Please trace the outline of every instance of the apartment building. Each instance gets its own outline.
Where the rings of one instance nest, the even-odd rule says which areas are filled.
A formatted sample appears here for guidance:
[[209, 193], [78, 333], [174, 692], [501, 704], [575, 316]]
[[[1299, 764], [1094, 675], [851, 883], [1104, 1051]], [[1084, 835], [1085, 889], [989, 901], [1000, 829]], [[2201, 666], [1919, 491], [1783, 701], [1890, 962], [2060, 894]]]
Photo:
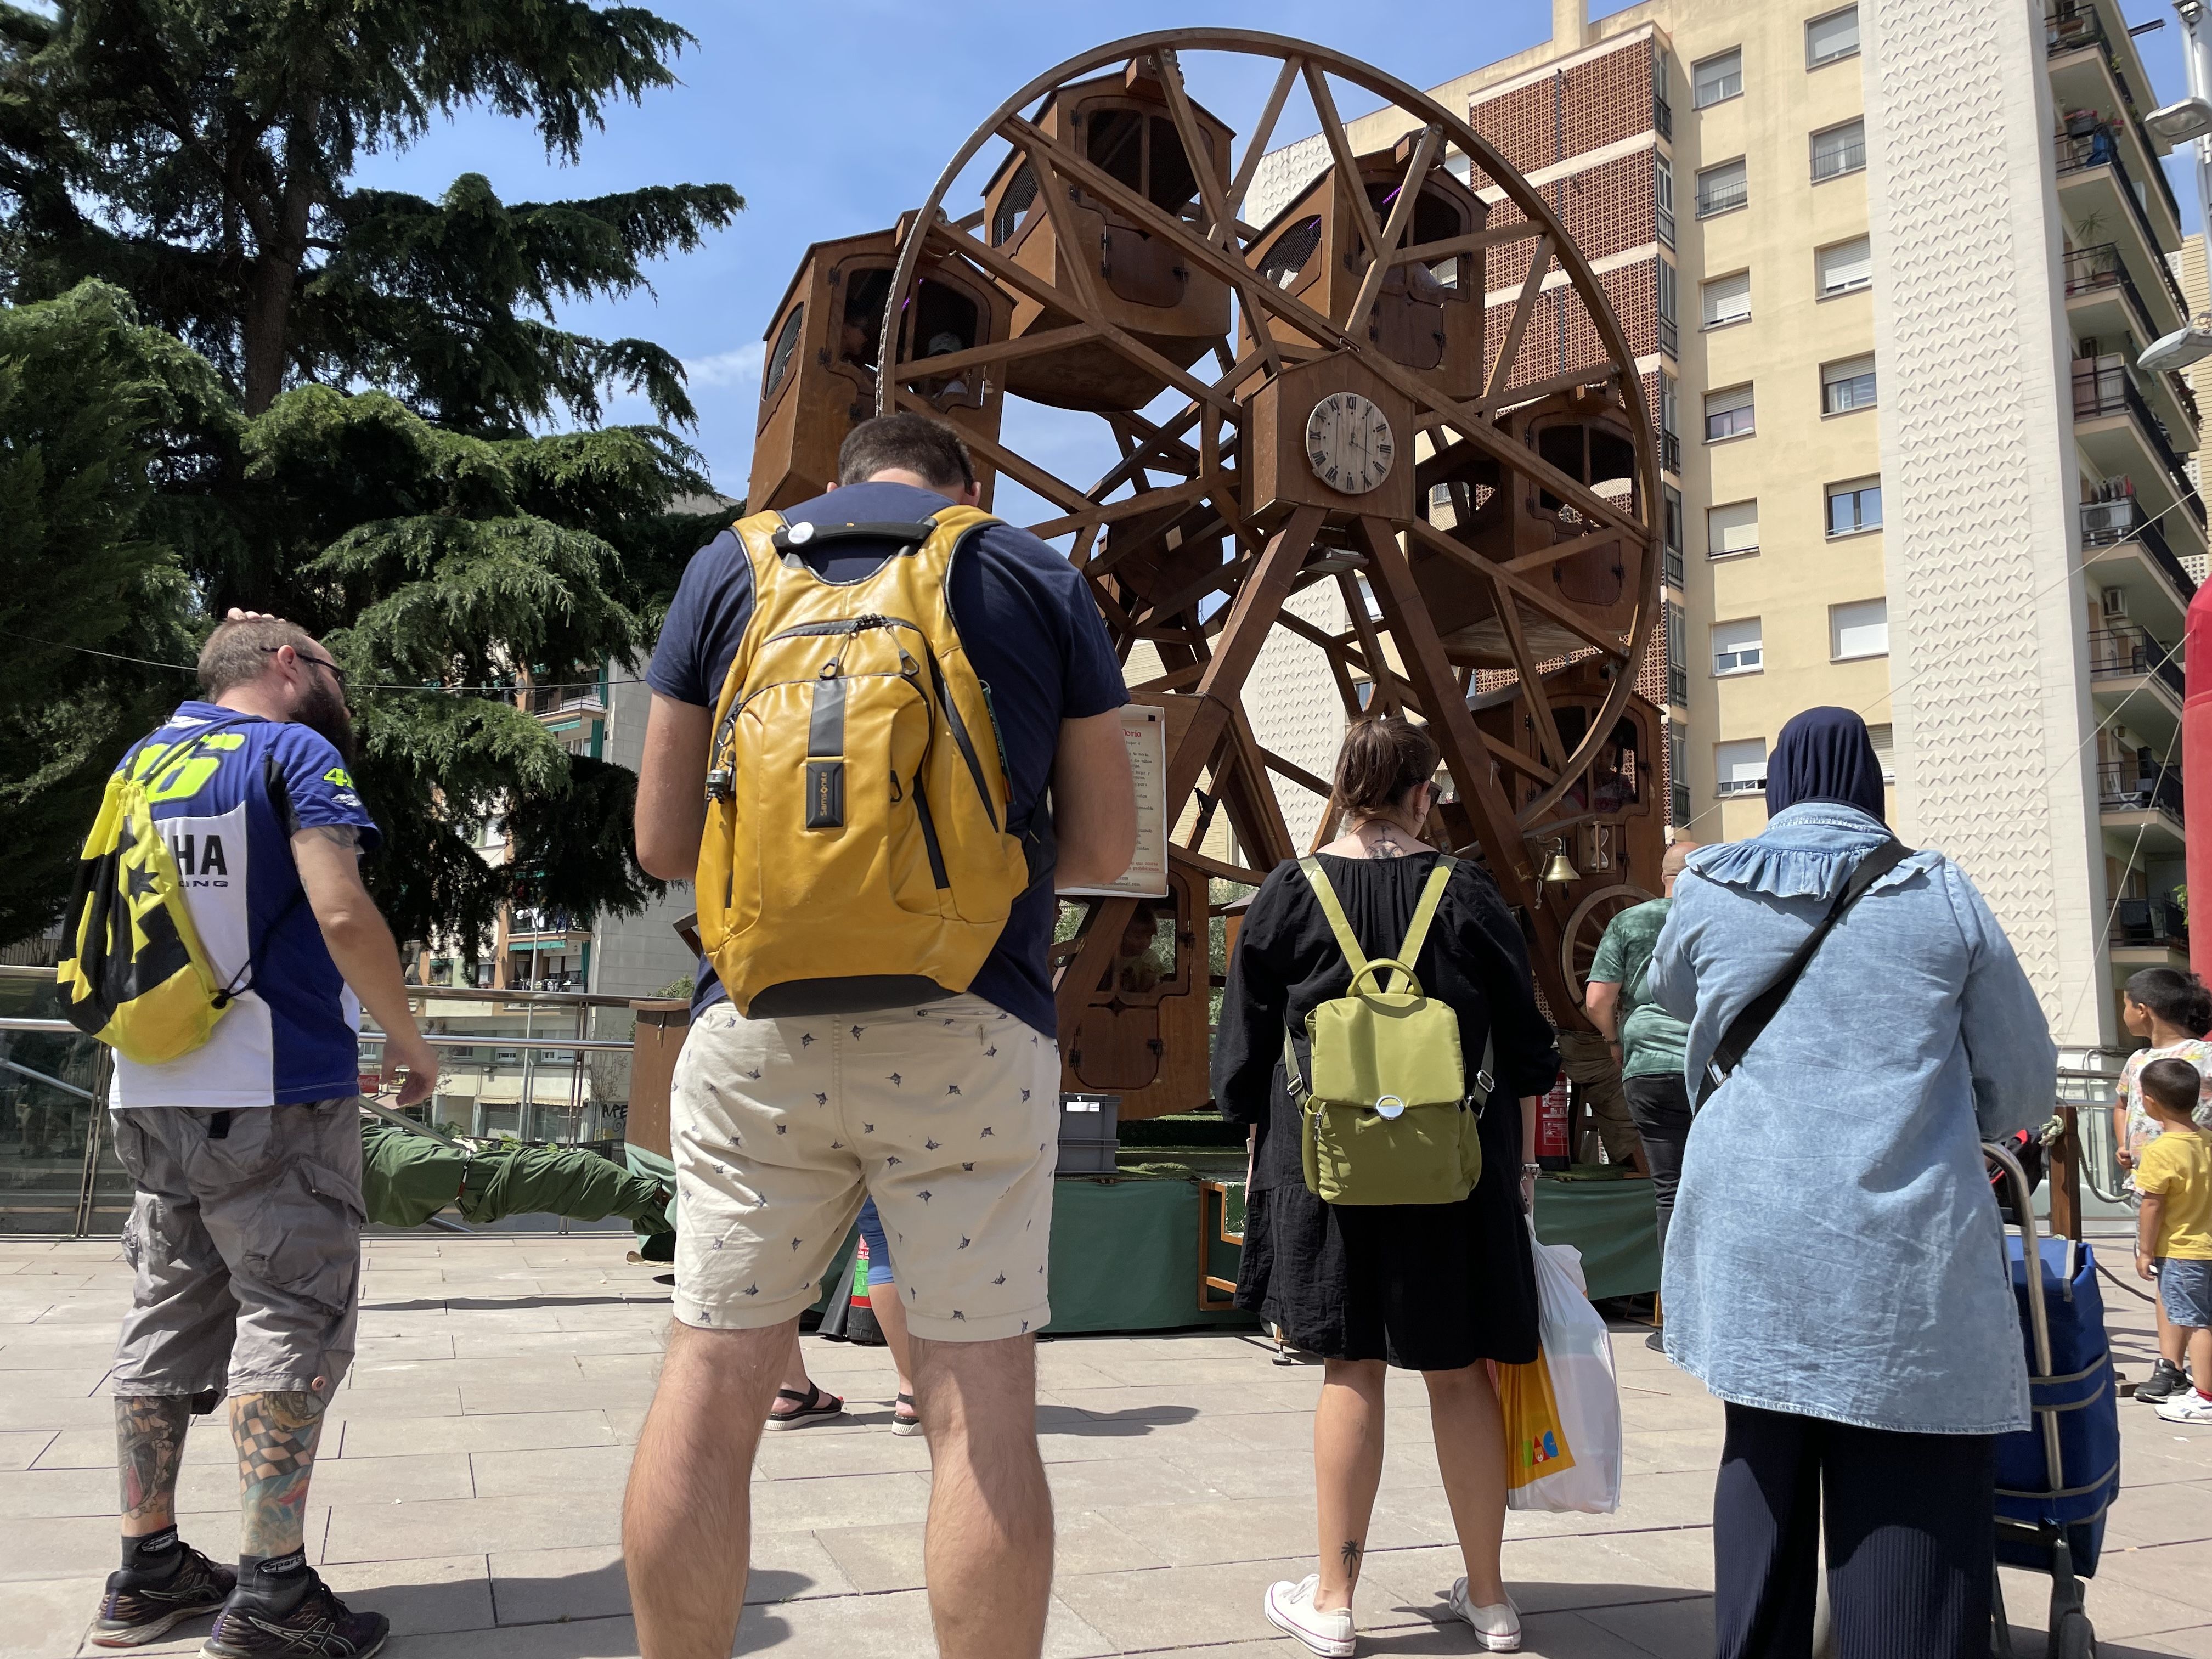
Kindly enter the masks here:
[[[2136, 367], [2141, 349], [2205, 305], [2203, 250], [2183, 260], [2180, 216], [2142, 117], [2159, 103], [2116, 0], [2010, 0], [1984, 9], [1923, 0], [1650, 0], [1590, 24], [1582, 0], [1556, 0], [1551, 41], [1435, 87], [1567, 217], [1628, 333], [1661, 434], [1667, 526], [1664, 640], [1642, 688], [1668, 710], [1671, 808], [1677, 831], [1703, 842], [1741, 838], [1763, 827], [1766, 754], [1782, 722], [1806, 706], [1841, 704], [1866, 716], [1891, 774], [1891, 818], [1903, 836], [1956, 855], [1990, 896], [2038, 988], [2085, 1097], [2130, 1042], [2118, 1021], [2118, 985], [2140, 966], [2185, 963], [2179, 744], [2182, 619], [2208, 554], [2204, 508], [2193, 484], [2199, 413], [2189, 384]], [[1325, 160], [1314, 141], [1271, 155], [1254, 193], [1260, 212]], [[1524, 274], [1499, 261], [1488, 274], [1494, 339]], [[1353, 126], [1356, 148], [1390, 143], [1388, 114]], [[2186, 303], [2176, 267], [2201, 285]]]

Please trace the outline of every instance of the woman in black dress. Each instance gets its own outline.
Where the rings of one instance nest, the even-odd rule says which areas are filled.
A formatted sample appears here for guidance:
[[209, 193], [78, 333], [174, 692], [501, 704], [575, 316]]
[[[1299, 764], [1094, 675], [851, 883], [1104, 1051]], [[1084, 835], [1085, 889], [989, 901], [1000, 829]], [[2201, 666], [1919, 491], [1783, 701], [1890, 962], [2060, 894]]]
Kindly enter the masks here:
[[[1320, 1570], [1299, 1584], [1277, 1583], [1266, 1598], [1269, 1618], [1319, 1654], [1353, 1652], [1352, 1601], [1382, 1465], [1385, 1366], [1422, 1371], [1429, 1390], [1437, 1454], [1467, 1568], [1449, 1601], [1492, 1652], [1520, 1647], [1519, 1618], [1499, 1577], [1507, 1466], [1499, 1407], [1485, 1362], [1527, 1363], [1538, 1354], [1538, 1303], [1524, 1215], [1532, 1189], [1534, 1105], [1559, 1068], [1551, 1028], [1536, 1006], [1522, 936], [1492, 881], [1472, 864], [1458, 863], [1414, 968], [1424, 991], [1457, 1012], [1469, 1082], [1491, 1038], [1497, 1088], [1481, 1115], [1482, 1174], [1474, 1192], [1459, 1204], [1360, 1207], [1327, 1205], [1304, 1183], [1300, 1114], [1287, 1093], [1281, 1060], [1286, 1025], [1306, 1066], [1305, 1017], [1319, 1002], [1348, 994], [1352, 972], [1305, 875], [1295, 863], [1279, 866], [1251, 902], [1231, 963], [1214, 1055], [1212, 1088], [1224, 1116], [1255, 1126], [1238, 1304], [1279, 1327], [1292, 1344], [1325, 1357], [1326, 1372], [1314, 1427]], [[1424, 728], [1389, 718], [1355, 723], [1337, 759], [1334, 801], [1349, 820], [1349, 833], [1321, 851], [1320, 862], [1363, 949], [1371, 958], [1396, 955], [1439, 854], [1419, 839], [1432, 804], [1438, 748]]]

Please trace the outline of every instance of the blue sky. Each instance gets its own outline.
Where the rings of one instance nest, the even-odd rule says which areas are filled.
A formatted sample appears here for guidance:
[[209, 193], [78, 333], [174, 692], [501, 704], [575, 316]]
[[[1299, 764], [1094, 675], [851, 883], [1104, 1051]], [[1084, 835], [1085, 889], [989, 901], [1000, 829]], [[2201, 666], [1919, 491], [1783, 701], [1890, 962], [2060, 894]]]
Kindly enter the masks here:
[[[1261, 29], [1316, 40], [1425, 87], [1537, 44], [1550, 33], [1550, 0], [1497, 0], [1448, 8], [1413, 1], [1220, 0], [1203, 10], [1161, 0], [1127, 0], [1109, 10], [1051, 0], [943, 0], [931, 8], [871, 0], [775, 5], [732, 0], [665, 0], [654, 8], [698, 38], [676, 66], [683, 85], [609, 112], [606, 131], [588, 138], [578, 165], [550, 166], [528, 125], [466, 111], [406, 150], [368, 158], [358, 182], [435, 196], [461, 172], [483, 172], [506, 200], [548, 200], [672, 182], [726, 181], [747, 197], [748, 210], [699, 251], [652, 267], [653, 294], [567, 309], [560, 320], [586, 331], [651, 337], [686, 361], [701, 424], [692, 435], [722, 490], [741, 495], [750, 459], [762, 333], [807, 243], [886, 226], [922, 198], [950, 156], [1000, 100], [1040, 71], [1109, 38], [1194, 24]], [[1215, 59], [1191, 63], [1194, 93], [1236, 124], [1254, 118], [1273, 66], [1239, 68]], [[2163, 102], [2183, 86], [2179, 28], [2165, 0], [2123, 0], [2131, 21], [2167, 17], [2167, 27], [2137, 40]], [[2194, 184], [2179, 161], [2169, 171], [2193, 228]], [[612, 408], [613, 419], [641, 418], [641, 404]], [[1598, 15], [1622, 8], [1598, 0]]]

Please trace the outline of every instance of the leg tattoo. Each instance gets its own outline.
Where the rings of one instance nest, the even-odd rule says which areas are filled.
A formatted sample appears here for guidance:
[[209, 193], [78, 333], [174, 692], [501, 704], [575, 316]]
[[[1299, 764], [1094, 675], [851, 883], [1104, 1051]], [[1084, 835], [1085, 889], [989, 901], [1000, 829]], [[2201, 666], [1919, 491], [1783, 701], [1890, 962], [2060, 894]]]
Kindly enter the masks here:
[[161, 1530], [173, 1521], [173, 1498], [191, 1411], [191, 1399], [179, 1396], [118, 1396], [113, 1401], [117, 1429], [123, 1533], [127, 1536], [141, 1536]]
[[242, 1516], [240, 1553], [243, 1556], [275, 1557], [299, 1548], [302, 1541], [304, 1509], [314, 1452], [326, 1405], [311, 1392], [279, 1392], [234, 1396], [229, 1404], [230, 1425], [239, 1460]]
[[1340, 1548], [1340, 1559], [1348, 1574], [1356, 1577], [1362, 1553], [1362, 1545], [1356, 1540], [1346, 1540]]

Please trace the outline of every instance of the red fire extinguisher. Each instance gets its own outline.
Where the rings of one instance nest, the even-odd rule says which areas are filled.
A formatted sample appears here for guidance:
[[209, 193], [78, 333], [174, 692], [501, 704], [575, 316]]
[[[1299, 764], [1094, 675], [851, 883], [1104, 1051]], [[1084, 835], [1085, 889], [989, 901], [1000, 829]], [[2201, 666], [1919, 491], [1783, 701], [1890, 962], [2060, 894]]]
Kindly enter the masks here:
[[1571, 1115], [1569, 1083], [1563, 1071], [1541, 1098], [1538, 1109], [1536, 1140], [1537, 1160], [1547, 1169], [1565, 1169], [1570, 1163], [1569, 1127]]

